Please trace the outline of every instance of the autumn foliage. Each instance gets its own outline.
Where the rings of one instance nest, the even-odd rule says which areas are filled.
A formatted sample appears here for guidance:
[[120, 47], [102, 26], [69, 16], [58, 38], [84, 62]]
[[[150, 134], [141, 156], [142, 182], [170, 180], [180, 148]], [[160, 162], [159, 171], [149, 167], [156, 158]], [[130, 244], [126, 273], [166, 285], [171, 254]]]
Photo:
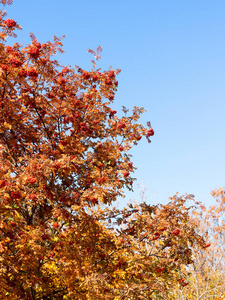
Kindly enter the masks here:
[[[63, 49], [61, 39], [54, 37], [54, 41], [41, 44], [32, 33], [30, 44], [24, 47], [17, 43], [12, 46], [7, 45], [6, 40], [8, 36], [15, 36], [15, 30], [20, 28], [16, 21], [6, 18], [6, 14], [1, 10], [0, 57], [0, 289], [1, 299], [166, 299], [170, 297], [170, 287], [177, 283], [182, 290], [188, 283], [184, 277], [184, 267], [192, 263], [192, 246], [204, 248], [205, 242], [196, 230], [197, 226], [190, 216], [196, 205], [190, 206], [191, 196], [181, 197], [175, 195], [167, 205], [129, 204], [125, 209], [117, 209], [112, 206], [117, 197], [123, 195], [123, 188], [132, 189], [134, 167], [128, 151], [144, 136], [149, 141], [154, 132], [149, 121], [146, 128], [137, 122], [144, 109], [135, 107], [131, 113], [123, 106], [123, 116], [119, 117], [116, 110], [110, 109], [118, 86], [117, 76], [120, 70], [102, 71], [96, 68], [96, 61], [100, 58], [101, 46], [95, 51], [89, 49], [90, 54], [94, 54], [93, 70], [85, 71], [78, 67], [74, 68], [61, 66], [54, 56]], [[1, 0], [2, 5], [12, 2]]]
[[180, 300], [192, 299], [195, 300], [218, 300], [225, 299], [225, 220], [225, 190], [222, 188], [215, 190], [211, 193], [216, 201], [207, 208], [203, 205], [200, 205], [198, 210], [197, 210], [192, 213], [193, 221], [195, 221], [198, 228], [198, 232], [205, 237], [206, 242], [204, 249], [200, 250], [196, 247], [193, 247], [193, 252], [194, 260], [189, 269], [189, 276], [187, 271], [189, 283], [188, 288], [181, 290], [177, 288], [174, 293], [175, 299]]

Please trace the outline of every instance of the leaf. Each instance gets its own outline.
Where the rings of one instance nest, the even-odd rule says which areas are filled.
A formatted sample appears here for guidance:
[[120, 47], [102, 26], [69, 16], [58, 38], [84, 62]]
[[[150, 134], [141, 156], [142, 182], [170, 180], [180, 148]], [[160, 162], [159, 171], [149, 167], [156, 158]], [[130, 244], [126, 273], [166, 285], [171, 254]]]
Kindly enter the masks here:
[[91, 60], [91, 61], [93, 65], [94, 70], [96, 68], [96, 64], [94, 60]]
[[88, 51], [88, 53], [95, 55], [96, 55], [95, 51], [90, 49], [86, 50]]
[[100, 46], [98, 46], [96, 51], [97, 55], [100, 53], [101, 53], [103, 48]]

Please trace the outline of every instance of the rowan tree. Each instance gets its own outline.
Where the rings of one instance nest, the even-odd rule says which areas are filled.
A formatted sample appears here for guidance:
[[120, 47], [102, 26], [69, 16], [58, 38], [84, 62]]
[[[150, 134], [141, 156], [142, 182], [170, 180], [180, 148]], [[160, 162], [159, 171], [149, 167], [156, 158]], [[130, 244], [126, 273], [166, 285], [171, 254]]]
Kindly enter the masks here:
[[[1, 29], [0, 40], [0, 291], [2, 299], [164, 299], [170, 295], [169, 286], [179, 281], [182, 274], [181, 266], [192, 263], [191, 245], [204, 246], [204, 241], [196, 231], [196, 225], [191, 222], [190, 215], [192, 208], [186, 205], [191, 196], [182, 197], [174, 196], [168, 204], [163, 206], [151, 206], [144, 203], [119, 210], [111, 206], [117, 197], [123, 195], [123, 188], [132, 189], [134, 167], [128, 152], [144, 135], [149, 142], [154, 132], [149, 121], [146, 128], [137, 122], [144, 110], [135, 106], [130, 116], [128, 110], [123, 106], [123, 116], [119, 118], [116, 111], [111, 109], [118, 83], [116, 77], [121, 70], [102, 71], [96, 68], [96, 60], [100, 59], [101, 46], [95, 51], [88, 49], [95, 57], [92, 71], [62, 66], [54, 57], [58, 52], [63, 52], [61, 38], [54, 37], [54, 41], [41, 44], [31, 33], [31, 43], [24, 47], [17, 43], [10, 47], [6, 42], [8, 36], [15, 36], [15, 30], [20, 28], [16, 21], [6, 18], [6, 13], [1, 11], [0, 23]], [[0, 0], [1, 5], [11, 4], [12, 1]]]

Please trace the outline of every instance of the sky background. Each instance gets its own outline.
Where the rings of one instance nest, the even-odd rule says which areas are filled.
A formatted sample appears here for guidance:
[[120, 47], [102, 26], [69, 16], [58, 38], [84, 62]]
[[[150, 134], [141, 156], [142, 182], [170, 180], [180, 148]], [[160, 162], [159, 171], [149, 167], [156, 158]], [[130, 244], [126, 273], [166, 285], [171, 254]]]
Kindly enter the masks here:
[[[92, 56], [86, 52], [88, 48], [95, 50], [100, 44], [103, 48], [102, 58], [97, 67], [107, 70], [111, 66], [115, 69], [120, 68], [122, 71], [118, 77], [119, 85], [113, 108], [119, 111], [123, 105], [132, 110], [134, 105], [147, 109], [140, 122], [145, 125], [149, 119], [155, 132], [150, 145], [144, 138], [131, 152], [134, 164], [138, 168], [135, 173], [137, 180], [134, 185], [135, 193], [126, 192], [126, 198], [122, 203], [134, 198], [140, 200], [138, 185], [146, 188], [147, 203], [166, 203], [169, 197], [177, 192], [181, 194], [190, 193], [195, 195], [197, 200], [208, 205], [214, 201], [209, 192], [225, 185], [225, 59], [225, 0], [112, 0], [46, 0], [33, 1], [27, 0], [14, 0], [13, 6], [7, 6], [8, 18], [14, 18], [24, 29], [18, 32], [17, 42], [25, 44], [30, 42], [29, 35], [31, 31], [41, 43], [51, 40], [53, 35], [66, 36], [63, 42], [65, 53], [56, 57], [64, 65], [79, 65], [82, 69], [90, 70]], [[13, 43], [11, 38], [8, 42]]]

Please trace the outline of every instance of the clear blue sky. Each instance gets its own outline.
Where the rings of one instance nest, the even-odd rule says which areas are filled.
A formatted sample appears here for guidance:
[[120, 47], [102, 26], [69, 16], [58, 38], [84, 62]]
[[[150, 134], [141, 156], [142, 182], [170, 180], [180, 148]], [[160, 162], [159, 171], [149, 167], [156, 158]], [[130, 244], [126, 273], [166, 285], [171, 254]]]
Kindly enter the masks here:
[[[131, 109], [135, 105], [144, 107], [147, 111], [141, 120], [145, 124], [149, 119], [155, 132], [151, 145], [144, 140], [132, 151], [134, 164], [138, 169], [135, 174], [140, 185], [144, 182], [149, 203], [165, 203], [169, 197], [177, 192], [194, 194], [198, 200], [208, 204], [213, 201], [209, 191], [225, 185], [225, 24], [225, 0], [219, 0], [128, 0], [66, 0], [62, 1], [56, 0], [14, 0], [14, 5], [7, 7], [9, 18], [13, 18], [23, 27], [23, 31], [18, 32], [18, 42], [26, 44], [29, 40], [29, 33], [33, 32], [41, 43], [52, 39], [52, 35], [60, 36], [65, 35], [64, 44], [65, 53], [57, 58], [65, 65], [77, 65], [88, 70], [92, 68], [90, 61], [92, 57], [87, 52], [88, 47], [95, 50], [99, 44], [103, 47], [102, 58], [98, 66], [105, 70], [110, 66], [122, 69], [122, 73], [118, 76], [119, 86], [114, 106], [118, 110], [124, 105]], [[127, 200], [134, 197], [138, 198], [139, 193], [135, 184], [135, 194], [126, 192]]]

